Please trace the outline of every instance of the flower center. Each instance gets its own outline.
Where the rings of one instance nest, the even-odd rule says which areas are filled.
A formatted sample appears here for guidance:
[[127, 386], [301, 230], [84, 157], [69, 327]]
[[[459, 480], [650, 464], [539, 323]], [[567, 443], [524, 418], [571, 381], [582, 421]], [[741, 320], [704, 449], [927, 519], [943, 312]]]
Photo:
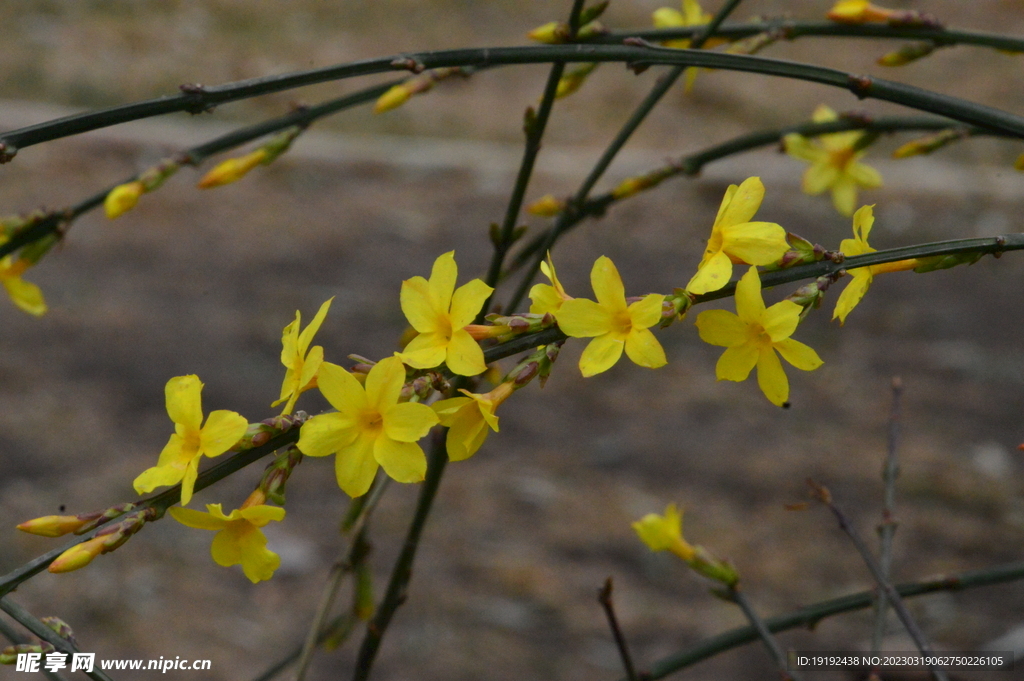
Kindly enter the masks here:
[[852, 147], [848, 147], [842, 149], [830, 152], [830, 164], [842, 171], [844, 171], [847, 167], [854, 159], [856, 153]]
[[632, 329], [632, 320], [627, 308], [614, 313], [611, 323], [611, 329], [614, 334], [624, 336], [629, 334]]
[[361, 412], [358, 418], [358, 426], [360, 431], [375, 435], [380, 433], [383, 427], [383, 419], [380, 411], [369, 409]]

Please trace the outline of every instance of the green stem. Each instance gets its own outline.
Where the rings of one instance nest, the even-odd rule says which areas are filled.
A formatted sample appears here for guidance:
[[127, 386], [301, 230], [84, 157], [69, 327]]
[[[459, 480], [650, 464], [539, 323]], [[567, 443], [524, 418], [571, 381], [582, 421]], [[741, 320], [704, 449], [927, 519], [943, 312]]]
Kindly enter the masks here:
[[[29, 643], [29, 639], [23, 636], [10, 625], [4, 619], [0, 618], [0, 633], [14, 645]], [[50, 671], [44, 667], [41, 672], [44, 676], [52, 681], [66, 681], [65, 677], [59, 673]]]
[[[52, 629], [25, 609], [5, 596], [0, 598], [0, 608], [11, 617], [22, 625], [38, 638], [54, 646], [57, 651], [70, 655], [80, 651], [71, 642], [61, 637]], [[113, 681], [110, 677], [95, 667], [92, 672], [85, 672], [87, 676], [95, 681]]]
[[[908, 598], [943, 591], [954, 591], [1015, 581], [1024, 578], [1024, 563], [1015, 563], [986, 569], [966, 572], [932, 580], [895, 585], [895, 589], [901, 597]], [[647, 678], [653, 681], [726, 651], [757, 640], [758, 634], [753, 625], [730, 630], [705, 641], [694, 647], [674, 654], [658, 661], [650, 667]], [[870, 608], [876, 591], [868, 590], [834, 599], [823, 601], [786, 614], [766, 619], [764, 624], [773, 633], [799, 628], [813, 629], [821, 620], [839, 614]]]
[[729, 587], [728, 594], [731, 600], [739, 606], [764, 644], [779, 669], [780, 677], [786, 681], [801, 681], [799, 676], [788, 670], [787, 658], [784, 652], [762, 618], [757, 614], [749, 600], [736, 583]]

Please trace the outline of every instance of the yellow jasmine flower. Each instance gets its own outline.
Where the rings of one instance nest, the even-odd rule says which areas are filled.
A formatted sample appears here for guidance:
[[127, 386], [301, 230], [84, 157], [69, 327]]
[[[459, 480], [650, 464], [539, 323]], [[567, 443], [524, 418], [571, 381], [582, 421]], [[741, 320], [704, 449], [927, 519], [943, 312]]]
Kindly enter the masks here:
[[283, 328], [281, 362], [287, 367], [279, 399], [270, 405], [274, 407], [283, 402], [288, 402], [281, 414], [291, 414], [299, 394], [316, 386], [316, 376], [323, 359], [323, 346], [308, 347], [310, 343], [322, 324], [334, 297], [324, 302], [308, 326], [300, 333], [301, 314], [297, 310], [295, 320]]
[[[711, 20], [713, 15], [704, 11], [697, 0], [682, 0], [682, 12], [671, 8], [659, 8], [653, 12], [652, 17], [655, 28], [664, 28], [685, 27], [708, 24]], [[685, 70], [685, 91], [689, 92], [693, 85], [699, 69], [695, 67], [690, 67]], [[691, 46], [691, 39], [677, 39], [662, 42], [663, 46], [667, 47], [687, 49]], [[709, 48], [727, 41], [713, 38], [705, 41], [704, 46]]]
[[399, 482], [419, 482], [424, 478], [426, 470], [426, 455], [416, 442], [438, 423], [438, 417], [431, 408], [423, 404], [398, 401], [406, 376], [405, 368], [398, 357], [391, 357], [378, 362], [365, 377], [365, 387], [351, 374], [339, 366], [326, 362], [321, 365], [317, 386], [337, 412], [314, 416], [302, 426], [298, 448], [307, 456], [325, 456], [336, 452], [335, 471], [339, 486], [352, 497], [362, 496], [368, 490], [380, 465], [390, 477]]
[[718, 380], [744, 381], [756, 364], [758, 371], [758, 384], [768, 399], [778, 406], [784, 406], [789, 397], [789, 384], [776, 351], [796, 368], [807, 371], [816, 369], [823, 363], [814, 350], [808, 346], [790, 338], [797, 327], [802, 307], [794, 302], [785, 300], [766, 308], [761, 293], [761, 284], [756, 268], [751, 267], [737, 285], [735, 297], [737, 314], [722, 310], [712, 310], [701, 312], [696, 321], [701, 339], [713, 345], [726, 347], [715, 368]]
[[446, 399], [431, 405], [439, 417], [441, 425], [449, 428], [446, 441], [446, 446], [450, 461], [460, 461], [470, 458], [482, 445], [490, 431], [499, 432], [499, 419], [495, 414], [496, 408], [515, 391], [514, 383], [508, 382], [499, 385], [487, 394], [473, 394], [464, 389], [459, 390], [466, 396]]
[[594, 337], [582, 354], [579, 365], [583, 376], [588, 377], [606, 371], [618, 361], [624, 351], [635, 364], [650, 368], [659, 368], [667, 363], [663, 348], [649, 329], [661, 321], [664, 294], [651, 294], [627, 306], [623, 283], [616, 267], [609, 258], [602, 256], [594, 264], [591, 274], [591, 282], [598, 302], [578, 298], [565, 301], [554, 315], [560, 327], [568, 336], [579, 338]]
[[114, 219], [127, 212], [136, 205], [140, 197], [147, 190], [141, 181], [136, 180], [131, 182], [125, 183], [117, 186], [108, 193], [104, 201], [104, 207], [106, 216], [110, 219]]
[[[847, 273], [852, 277], [838, 298], [832, 319], [838, 318], [843, 325], [847, 316], [859, 303], [872, 283], [875, 274], [909, 270], [919, 265], [917, 259], [910, 259], [851, 269]], [[874, 222], [873, 206], [863, 206], [854, 214], [853, 223], [854, 239], [845, 239], [841, 242], [840, 251], [847, 257], [875, 252], [877, 251], [868, 244], [868, 238]]]
[[873, 5], [867, 0], [838, 0], [831, 10], [827, 13], [826, 18], [833, 21], [845, 23], [887, 22], [895, 12], [891, 10]]
[[169, 509], [170, 515], [181, 524], [192, 528], [217, 531], [211, 546], [211, 554], [215, 562], [224, 567], [240, 564], [246, 577], [254, 583], [271, 578], [280, 563], [280, 556], [266, 548], [267, 540], [260, 528], [272, 521], [281, 521], [285, 517], [286, 509], [263, 504], [246, 506], [232, 511], [229, 516], [223, 513], [221, 504], [206, 504], [207, 512], [177, 507]]
[[239, 180], [254, 168], [259, 165], [267, 162], [268, 154], [267, 149], [261, 148], [240, 157], [224, 160], [204, 175], [196, 186], [200, 188], [205, 189], [225, 185]]
[[781, 259], [789, 249], [785, 229], [776, 223], [764, 222], [750, 222], [763, 200], [765, 189], [759, 177], [750, 177], [738, 186], [732, 185], [728, 188], [721, 204], [705, 251], [697, 272], [686, 286], [687, 291], [694, 294], [701, 294], [719, 290], [730, 281], [734, 263], [761, 266], [771, 264]]
[[668, 550], [680, 557], [683, 561], [690, 562], [696, 557], [696, 551], [682, 536], [682, 515], [677, 509], [676, 505], [672, 503], [667, 506], [663, 517], [653, 513], [647, 514], [640, 520], [631, 524], [633, 528], [644, 543], [653, 551], [661, 551]]
[[26, 260], [22, 259], [15, 260], [12, 254], [0, 259], [0, 280], [12, 301], [20, 309], [35, 316], [40, 316], [46, 313], [48, 309], [41, 290], [37, 285], [25, 281], [20, 277], [32, 264]]
[[557, 312], [565, 301], [574, 299], [567, 294], [557, 277], [549, 252], [546, 260], [539, 265], [543, 274], [551, 281], [551, 285], [545, 284], [537, 284], [532, 287], [529, 294], [532, 302], [530, 312], [534, 314], [553, 314]]
[[203, 385], [195, 374], [171, 378], [165, 386], [166, 408], [176, 430], [160, 454], [157, 466], [147, 469], [132, 482], [137, 493], [147, 493], [158, 487], [181, 483], [181, 503], [186, 506], [191, 499], [199, 462], [202, 456], [217, 457], [230, 449], [244, 436], [249, 422], [236, 412], [225, 410], [212, 411], [202, 426], [201, 392]]
[[[866, 150], [856, 150], [856, 146], [865, 133], [859, 130], [821, 135], [812, 141], [796, 133], [785, 135], [784, 142], [786, 151], [790, 156], [812, 163], [803, 175], [803, 192], [814, 196], [831, 189], [833, 203], [837, 211], [846, 216], [852, 216], [857, 202], [858, 187], [875, 188], [882, 185], [882, 179], [877, 170], [858, 161], [865, 155]], [[838, 120], [835, 111], [822, 104], [814, 112], [812, 121], [820, 123]]]
[[452, 251], [438, 257], [434, 263], [429, 281], [419, 275], [403, 282], [401, 290], [401, 307], [411, 325], [419, 334], [408, 344], [400, 355], [401, 360], [413, 368], [422, 369], [434, 368], [444, 362], [453, 373], [468, 376], [480, 374], [486, 370], [483, 353], [479, 345], [465, 329], [472, 321], [493, 290], [480, 279], [475, 279], [456, 289], [457, 268]]

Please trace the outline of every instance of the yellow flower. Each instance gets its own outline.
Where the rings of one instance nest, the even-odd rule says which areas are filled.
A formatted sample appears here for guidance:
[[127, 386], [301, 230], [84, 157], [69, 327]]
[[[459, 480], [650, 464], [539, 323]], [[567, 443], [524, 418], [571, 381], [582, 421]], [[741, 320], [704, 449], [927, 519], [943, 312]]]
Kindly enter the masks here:
[[33, 519], [17, 525], [17, 529], [33, 535], [49, 537], [59, 537], [77, 530], [94, 519], [90, 518], [83, 519], [78, 516], [56, 516], [52, 515]]
[[[704, 11], [697, 0], [682, 0], [682, 12], [671, 8], [659, 8], [653, 12], [652, 17], [655, 28], [668, 28], [704, 25], [711, 21], [712, 15]], [[693, 85], [699, 69], [695, 67], [686, 68], [685, 77], [685, 91], [689, 92]], [[667, 47], [687, 49], [691, 46], [691, 39], [677, 39], [662, 42], [663, 46]], [[727, 41], [712, 38], [706, 41], [703, 46], [709, 48]]]
[[334, 297], [324, 302], [308, 326], [300, 333], [301, 314], [297, 310], [295, 320], [283, 329], [281, 362], [287, 367], [279, 399], [270, 405], [274, 407], [283, 402], [288, 402], [281, 414], [291, 414], [299, 394], [316, 386], [316, 376], [323, 359], [323, 346], [315, 346], [310, 349], [309, 345], [322, 324]]
[[107, 552], [107, 543], [110, 538], [109, 535], [95, 537], [78, 544], [65, 551], [52, 562], [47, 568], [49, 572], [57, 574], [73, 571], [86, 566], [96, 557]]
[[239, 180], [258, 165], [264, 163], [268, 156], [267, 149], [261, 148], [241, 157], [227, 159], [216, 166], [203, 176], [197, 185], [198, 188], [206, 189], [225, 185]]
[[823, 363], [814, 350], [808, 346], [790, 338], [797, 327], [802, 307], [792, 301], [784, 300], [766, 309], [762, 298], [760, 281], [756, 268], [751, 267], [738, 283], [735, 294], [737, 314], [722, 310], [712, 310], [701, 312], [696, 321], [701, 339], [710, 344], [727, 347], [715, 367], [718, 380], [744, 381], [756, 364], [758, 371], [758, 384], [768, 399], [778, 406], [784, 406], [788, 399], [789, 385], [776, 351], [795, 367], [807, 371], [816, 369]]
[[567, 294], [557, 277], [549, 252], [546, 260], [539, 265], [543, 274], [551, 281], [551, 285], [545, 284], [537, 284], [532, 287], [529, 294], [532, 302], [530, 312], [534, 314], [553, 314], [557, 312], [565, 301], [574, 299]]
[[578, 338], [594, 337], [582, 354], [579, 365], [584, 377], [588, 377], [606, 371], [618, 361], [624, 350], [629, 358], [638, 365], [650, 368], [659, 368], [667, 363], [663, 348], [649, 329], [661, 321], [663, 296], [659, 294], [651, 294], [627, 306], [622, 279], [610, 258], [602, 256], [594, 264], [591, 274], [591, 283], [598, 302], [578, 298], [565, 301], [555, 315], [560, 328], [569, 336]]
[[493, 290], [480, 279], [475, 279], [456, 289], [457, 268], [452, 251], [438, 257], [434, 263], [429, 281], [419, 275], [403, 282], [401, 290], [401, 307], [412, 327], [419, 333], [405, 348], [400, 359], [413, 368], [424, 369], [437, 367], [444, 361], [453, 373], [468, 376], [480, 374], [486, 370], [482, 349], [465, 329], [472, 321]]
[[147, 493], [158, 487], [181, 483], [181, 503], [186, 506], [191, 499], [199, 462], [202, 456], [215, 457], [225, 453], [241, 439], [248, 427], [248, 421], [236, 412], [225, 410], [212, 411], [202, 427], [201, 392], [203, 385], [195, 374], [170, 379], [165, 387], [166, 407], [171, 420], [175, 423], [176, 430], [160, 454], [157, 466], [148, 469], [138, 476], [133, 484], [137, 493]]
[[[795, 133], [785, 135], [784, 142], [786, 151], [790, 156], [812, 163], [803, 176], [803, 192], [817, 196], [830, 188], [835, 209], [847, 217], [853, 214], [857, 200], [858, 187], [873, 188], [883, 185], [881, 175], [873, 168], [858, 161], [867, 151], [854, 148], [864, 135], [864, 131], [850, 131], [821, 135], [814, 141]], [[822, 104], [814, 111], [813, 120], [820, 123], [838, 120], [836, 112]]]
[[494, 413], [497, 407], [509, 397], [515, 390], [513, 383], [507, 382], [499, 385], [487, 394], [475, 394], [461, 388], [464, 397], [454, 397], [437, 402], [431, 406], [439, 417], [441, 425], [450, 428], [445, 442], [450, 461], [459, 461], [467, 459], [477, 452], [487, 437], [489, 428], [495, 432], [499, 432], [499, 419]]
[[413, 93], [405, 83], [400, 83], [393, 86], [377, 99], [373, 109], [373, 114], [380, 114], [397, 108], [409, 100]]
[[0, 259], [0, 280], [12, 301], [20, 309], [35, 316], [40, 316], [46, 313], [48, 309], [41, 291], [37, 285], [22, 280], [21, 276], [32, 264], [22, 259], [14, 260], [12, 254]]
[[838, 0], [826, 16], [830, 20], [843, 23], [887, 22], [895, 11], [873, 5], [867, 0]]
[[339, 486], [352, 497], [362, 496], [368, 490], [380, 465], [397, 482], [420, 482], [426, 473], [426, 460], [424, 452], [416, 442], [438, 423], [438, 417], [430, 407], [416, 403], [397, 403], [407, 374], [405, 368], [398, 357], [390, 357], [377, 363], [366, 376], [365, 387], [351, 374], [339, 366], [326, 362], [321, 365], [317, 386], [337, 412], [314, 416], [302, 426], [298, 447], [305, 454], [311, 456], [325, 456], [336, 452], [335, 472]]
[[738, 186], [732, 185], [728, 188], [721, 204], [705, 251], [697, 272], [686, 286], [687, 291], [694, 294], [702, 294], [719, 290], [727, 284], [732, 275], [733, 264], [767, 265], [778, 261], [789, 249], [785, 229], [775, 223], [750, 221], [760, 206], [764, 196], [764, 187], [759, 177], [750, 177]]
[[696, 557], [696, 549], [682, 538], [682, 516], [674, 503], [667, 505], [664, 516], [653, 513], [648, 514], [638, 521], [631, 524], [633, 528], [644, 543], [653, 551], [660, 551], [669, 550], [688, 563]]
[[136, 205], [140, 197], [146, 190], [142, 182], [138, 180], [119, 185], [110, 191], [107, 195], [104, 201], [104, 207], [106, 215], [109, 219], [114, 219], [127, 212]]
[[260, 504], [233, 510], [230, 515], [224, 515], [221, 504], [206, 504], [207, 512], [176, 507], [169, 509], [170, 516], [182, 524], [192, 528], [217, 531], [211, 546], [211, 554], [215, 562], [224, 567], [241, 564], [246, 577], [254, 583], [271, 578], [274, 572], [280, 565], [280, 556], [266, 548], [267, 539], [260, 529], [272, 521], [281, 521], [287, 512], [283, 508]]
[[[880, 273], [910, 270], [919, 264], [917, 259], [910, 259], [851, 269], [847, 273], [851, 278], [838, 299], [834, 310], [833, 319], [838, 318], [843, 325], [847, 316], [859, 303], [871, 284], [875, 275]], [[863, 206], [853, 216], [853, 239], [845, 239], [841, 242], [840, 250], [847, 257], [875, 252], [877, 251], [868, 244], [868, 238], [874, 222], [873, 206]]]

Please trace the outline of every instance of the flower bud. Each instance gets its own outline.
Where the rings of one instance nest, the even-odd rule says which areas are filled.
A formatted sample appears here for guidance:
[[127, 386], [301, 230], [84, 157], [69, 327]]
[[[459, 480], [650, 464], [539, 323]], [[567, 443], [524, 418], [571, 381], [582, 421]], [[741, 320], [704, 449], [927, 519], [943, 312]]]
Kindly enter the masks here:
[[115, 219], [135, 206], [138, 201], [140, 196], [145, 192], [145, 186], [137, 180], [119, 185], [110, 191], [107, 195], [104, 201], [104, 207], [106, 215], [109, 219]]
[[919, 42], [909, 44], [902, 47], [898, 50], [885, 54], [877, 60], [878, 65], [889, 67], [896, 67], [905, 65], [931, 54], [936, 48], [936, 44], [932, 42]]
[[893, 152], [893, 158], [907, 158], [912, 156], [929, 154], [955, 141], [965, 138], [969, 134], [967, 130], [962, 128], [949, 128], [927, 136], [905, 143]]
[[196, 187], [203, 189], [213, 188], [231, 183], [240, 179], [257, 166], [265, 162], [268, 155], [266, 150], [260, 148], [242, 157], [226, 159], [205, 174]]
[[547, 44], [559, 44], [568, 42], [570, 35], [570, 29], [567, 23], [554, 21], [538, 27], [527, 33], [527, 37], [535, 41]]
[[92, 520], [88, 518], [84, 519], [79, 516], [62, 516], [50, 515], [30, 520], [17, 525], [17, 529], [30, 534], [47, 537], [58, 537], [75, 531]]
[[104, 552], [107, 536], [98, 536], [72, 547], [64, 552], [48, 566], [48, 571], [52, 573], [61, 573], [73, 571], [86, 566], [97, 556]]
[[373, 108], [373, 113], [378, 114], [386, 112], [397, 108], [409, 100], [412, 94], [405, 83], [399, 83], [394, 86], [384, 93], [376, 102]]
[[543, 217], [552, 217], [556, 216], [564, 210], [566, 206], [566, 200], [556, 199], [553, 195], [548, 194], [526, 207], [526, 211], [531, 214]]

